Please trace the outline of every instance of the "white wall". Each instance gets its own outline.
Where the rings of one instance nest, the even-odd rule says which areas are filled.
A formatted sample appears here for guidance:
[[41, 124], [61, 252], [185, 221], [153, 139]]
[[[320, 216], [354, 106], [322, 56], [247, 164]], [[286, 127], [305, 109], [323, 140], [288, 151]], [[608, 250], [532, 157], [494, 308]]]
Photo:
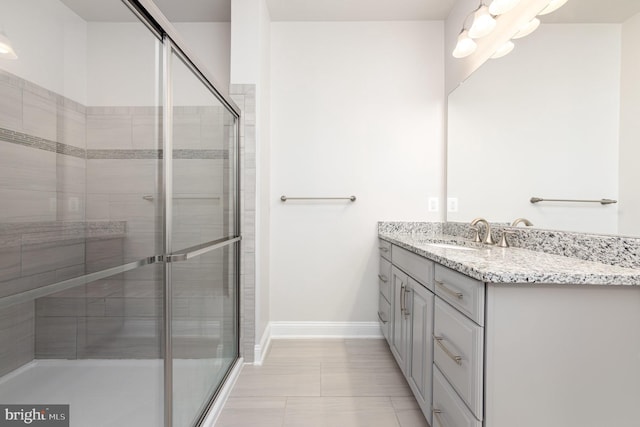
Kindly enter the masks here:
[[256, 264], [257, 283], [256, 296], [257, 311], [256, 322], [256, 335], [259, 339], [263, 334], [270, 320], [271, 315], [270, 300], [270, 275], [271, 215], [270, 204], [272, 195], [271, 190], [271, 22], [267, 5], [265, 0], [261, 0], [260, 30], [260, 66], [261, 72], [257, 102], [258, 135], [257, 140], [257, 195]]
[[620, 146], [620, 183], [619, 194], [620, 204], [619, 213], [619, 233], [627, 235], [640, 236], [640, 225], [638, 221], [640, 214], [640, 193], [638, 189], [640, 182], [640, 169], [637, 164], [640, 157], [640, 128], [637, 123], [640, 116], [640, 51], [637, 44], [640, 39], [640, 14], [637, 14], [622, 25], [622, 52], [621, 77]]
[[529, 197], [584, 199], [618, 198], [618, 143], [620, 64], [620, 26], [613, 24], [544, 24], [536, 33], [519, 41], [519, 47], [506, 57], [486, 63], [449, 97], [448, 196], [459, 198], [459, 212], [447, 215], [449, 220], [468, 221], [480, 215], [494, 221], [509, 221], [522, 216], [527, 217], [538, 227], [555, 229], [612, 233], [617, 231], [617, 205], [540, 203], [536, 205], [529, 204]]
[[270, 204], [270, 131], [271, 121], [270, 116], [271, 102], [270, 97], [271, 27], [269, 11], [265, 0], [232, 0], [231, 69], [231, 84], [244, 84], [255, 85], [256, 97], [256, 111], [245, 110], [243, 113], [248, 126], [255, 126], [256, 136], [256, 153], [246, 153], [248, 159], [253, 155], [256, 161], [256, 177], [249, 176], [245, 186], [255, 185], [255, 214], [249, 205], [245, 212], [246, 215], [254, 214], [256, 229], [255, 254], [256, 258], [255, 309], [255, 330], [256, 342], [260, 341], [271, 318], [270, 311]]
[[45, 0], [0, 0], [0, 23], [9, 37], [18, 56], [17, 60], [0, 59], [0, 68], [39, 85], [82, 104], [86, 104], [86, 66], [87, 48], [86, 23], [72, 11], [59, 1]]
[[[440, 214], [426, 211], [428, 196], [438, 197], [441, 186], [442, 125], [444, 96], [443, 22], [279, 22], [272, 24], [271, 65], [272, 102], [271, 203], [271, 319], [275, 321], [375, 321], [377, 308], [376, 276], [378, 267], [377, 248], [377, 220], [437, 220]], [[279, 196], [357, 196], [357, 202], [280, 202]]]

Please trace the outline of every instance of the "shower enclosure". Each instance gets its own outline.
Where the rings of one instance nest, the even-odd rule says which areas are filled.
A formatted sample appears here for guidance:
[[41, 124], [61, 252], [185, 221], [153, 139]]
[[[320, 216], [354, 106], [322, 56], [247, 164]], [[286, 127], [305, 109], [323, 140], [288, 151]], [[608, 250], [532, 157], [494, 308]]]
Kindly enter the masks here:
[[19, 404], [26, 411], [36, 405], [69, 405], [69, 424], [74, 427], [126, 426], [177, 427], [198, 425], [239, 355], [239, 111], [192, 62], [159, 12], [147, 1], [111, 0], [0, 0], [0, 23], [18, 57], [13, 60], [0, 54], [0, 407]]

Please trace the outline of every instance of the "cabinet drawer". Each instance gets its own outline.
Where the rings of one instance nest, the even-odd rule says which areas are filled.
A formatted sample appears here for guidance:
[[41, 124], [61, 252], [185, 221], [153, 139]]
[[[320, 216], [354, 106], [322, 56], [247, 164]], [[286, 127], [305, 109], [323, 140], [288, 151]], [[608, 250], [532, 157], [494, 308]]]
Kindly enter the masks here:
[[379, 252], [380, 256], [385, 258], [390, 261], [391, 261], [391, 251], [392, 251], [391, 247], [391, 243], [383, 240], [379, 239], [379, 246], [378, 244]]
[[433, 422], [432, 427], [482, 427], [482, 422], [476, 419], [449, 384], [438, 368], [434, 366], [433, 395]]
[[451, 385], [458, 393], [471, 410], [478, 418], [482, 418], [482, 395], [483, 373], [483, 328], [477, 325], [441, 299], [436, 297], [434, 315], [434, 361]]
[[384, 258], [380, 257], [378, 278], [379, 286], [379, 292], [385, 297], [387, 301], [391, 301], [391, 295], [390, 291], [391, 283], [391, 263]]
[[484, 325], [484, 283], [447, 268], [440, 265], [435, 265], [435, 293], [455, 307], [464, 314], [477, 323], [482, 326]]
[[388, 342], [389, 340], [389, 336], [391, 313], [390, 304], [387, 299], [384, 298], [382, 294], [379, 294], [379, 300], [378, 317], [380, 325], [383, 335]]
[[434, 270], [434, 263], [427, 259], [397, 246], [392, 246], [392, 256], [393, 264], [397, 266], [406, 273], [421, 283], [426, 287], [432, 291], [434, 290], [433, 278]]

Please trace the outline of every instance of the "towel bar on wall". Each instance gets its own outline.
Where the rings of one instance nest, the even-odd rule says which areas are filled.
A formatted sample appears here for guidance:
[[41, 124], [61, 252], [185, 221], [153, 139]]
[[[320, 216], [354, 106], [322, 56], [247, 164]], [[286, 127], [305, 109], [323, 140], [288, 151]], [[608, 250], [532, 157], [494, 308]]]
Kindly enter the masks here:
[[351, 202], [355, 202], [356, 200], [356, 196], [342, 197], [288, 197], [284, 195], [280, 197], [281, 202], [285, 202], [289, 200], [350, 200]]
[[603, 205], [613, 204], [617, 203], [617, 200], [607, 199], [594, 200], [576, 199], [547, 199], [536, 197], [532, 197], [529, 202], [533, 204], [541, 202], [569, 202], [592, 203], [599, 203]]

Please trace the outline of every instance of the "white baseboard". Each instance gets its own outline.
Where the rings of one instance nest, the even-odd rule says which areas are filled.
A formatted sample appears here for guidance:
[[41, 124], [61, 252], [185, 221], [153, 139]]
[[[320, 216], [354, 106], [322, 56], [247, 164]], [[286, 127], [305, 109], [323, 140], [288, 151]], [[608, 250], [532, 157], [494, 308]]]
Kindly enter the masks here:
[[230, 395], [233, 388], [241, 372], [244, 362], [243, 358], [239, 358], [236, 362], [223, 386], [222, 387], [219, 393], [201, 425], [203, 427], [214, 427], [215, 424], [220, 415], [225, 404]]
[[272, 336], [271, 331], [271, 324], [268, 324], [262, 336], [260, 343], [254, 346], [254, 365], [262, 365], [271, 344], [271, 340]]
[[270, 338], [277, 338], [281, 339], [292, 338], [383, 338], [378, 321], [367, 322], [277, 322], [270, 322]]

